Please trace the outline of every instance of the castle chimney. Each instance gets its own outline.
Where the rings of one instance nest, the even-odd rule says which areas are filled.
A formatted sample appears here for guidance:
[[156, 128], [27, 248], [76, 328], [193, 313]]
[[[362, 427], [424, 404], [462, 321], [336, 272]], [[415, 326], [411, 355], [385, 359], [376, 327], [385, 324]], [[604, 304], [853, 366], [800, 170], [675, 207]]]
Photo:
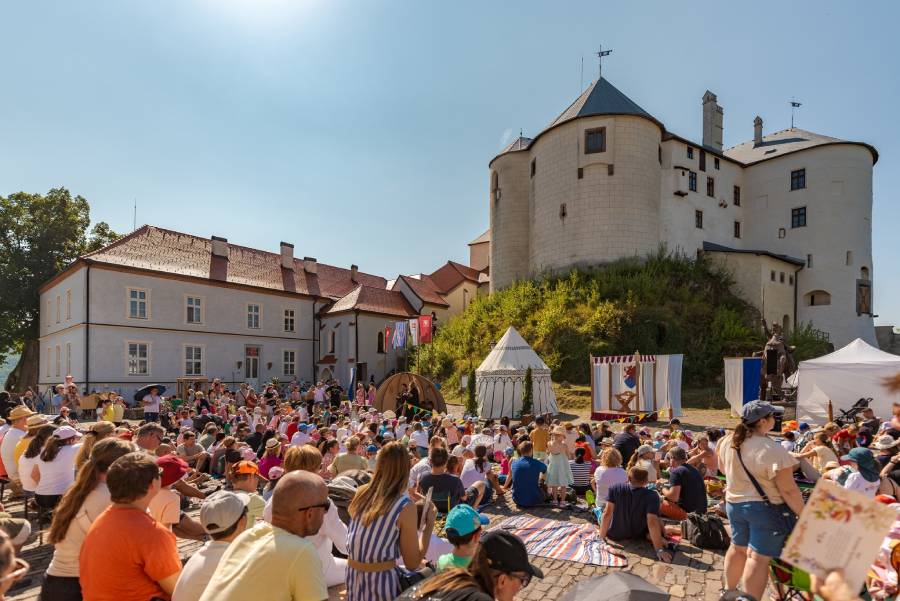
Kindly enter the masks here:
[[352, 264], [350, 270], [350, 276], [351, 280], [355, 283], [357, 282], [358, 269], [358, 265]]
[[717, 104], [717, 96], [708, 89], [702, 97], [703, 115], [703, 129], [702, 142], [704, 146], [715, 150], [721, 152], [723, 148], [723, 108]]
[[317, 263], [316, 258], [310, 257], [304, 257], [303, 261], [304, 265], [304, 271], [310, 274], [317, 274]]
[[225, 237], [211, 236], [212, 256], [228, 259], [228, 242]]
[[294, 259], [293, 257], [294, 245], [286, 242], [281, 241], [280, 246], [281, 264], [283, 269], [294, 270]]
[[758, 146], [762, 144], [763, 138], [762, 130], [763, 126], [763, 120], [757, 115], [754, 120], [754, 146]]

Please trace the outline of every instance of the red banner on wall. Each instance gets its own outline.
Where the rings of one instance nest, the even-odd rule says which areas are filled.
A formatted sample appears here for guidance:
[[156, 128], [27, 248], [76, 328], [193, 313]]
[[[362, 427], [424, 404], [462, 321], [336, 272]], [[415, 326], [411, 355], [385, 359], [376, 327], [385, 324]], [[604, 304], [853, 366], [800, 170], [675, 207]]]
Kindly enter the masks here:
[[418, 317], [419, 341], [420, 344], [432, 343], [432, 317], [429, 315], [423, 315]]
[[391, 334], [392, 330], [390, 326], [385, 326], [384, 331], [384, 347], [385, 349], [389, 348], [388, 346], [391, 342]]

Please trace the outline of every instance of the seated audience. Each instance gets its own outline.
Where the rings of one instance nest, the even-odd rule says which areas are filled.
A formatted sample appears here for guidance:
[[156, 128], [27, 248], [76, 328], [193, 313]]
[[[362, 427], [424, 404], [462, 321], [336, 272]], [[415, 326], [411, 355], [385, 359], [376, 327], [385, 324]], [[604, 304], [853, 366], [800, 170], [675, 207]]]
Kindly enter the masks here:
[[547, 465], [533, 457], [533, 444], [530, 440], [520, 443], [518, 450], [519, 458], [512, 462], [510, 469], [510, 474], [504, 486], [505, 490], [512, 489], [512, 498], [518, 507], [533, 507], [545, 503], [545, 496], [540, 484], [540, 476], [547, 473]]
[[680, 521], [686, 518], [688, 513], [696, 513], [705, 514], [707, 510], [707, 502], [706, 489], [703, 477], [695, 467], [687, 463], [687, 453], [679, 447], [675, 447], [668, 452], [669, 472], [669, 483], [657, 482], [663, 499], [660, 509], [661, 516]]
[[480, 541], [482, 527], [489, 524], [489, 519], [485, 516], [480, 515], [477, 511], [467, 504], [459, 504], [451, 510], [447, 516], [445, 527], [448, 542], [453, 546], [453, 551], [440, 556], [437, 565], [439, 571], [454, 568], [467, 568], [471, 562]]
[[649, 539], [653, 546], [659, 559], [667, 563], [672, 561], [671, 549], [665, 544], [663, 525], [659, 518], [660, 498], [656, 492], [647, 488], [648, 481], [646, 470], [638, 467], [632, 467], [628, 474], [628, 482], [614, 485], [609, 489], [602, 515], [600, 527], [600, 536], [618, 541]]

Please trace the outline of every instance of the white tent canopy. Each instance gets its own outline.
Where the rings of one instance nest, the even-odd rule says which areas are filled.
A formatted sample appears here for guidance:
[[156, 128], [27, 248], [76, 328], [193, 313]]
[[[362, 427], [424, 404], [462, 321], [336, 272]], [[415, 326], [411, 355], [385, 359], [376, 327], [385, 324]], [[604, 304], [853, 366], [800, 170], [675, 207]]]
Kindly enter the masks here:
[[891, 394], [884, 386], [884, 379], [900, 372], [900, 356], [887, 353], [871, 346], [858, 338], [846, 346], [830, 354], [800, 363], [798, 373], [799, 383], [797, 409], [798, 420], [822, 424], [827, 420], [827, 402], [831, 400], [835, 416], [842, 410], [849, 409], [858, 399], [872, 397], [871, 406], [877, 416], [885, 419], [891, 416], [892, 403], [900, 402], [900, 394]]
[[518, 417], [521, 410], [522, 399], [526, 370], [532, 368], [533, 398], [532, 414], [557, 413], [557, 402], [551, 383], [551, 370], [512, 326], [507, 331], [476, 370], [476, 395], [479, 411], [479, 416], [483, 419], [498, 419], [504, 416], [512, 418]]

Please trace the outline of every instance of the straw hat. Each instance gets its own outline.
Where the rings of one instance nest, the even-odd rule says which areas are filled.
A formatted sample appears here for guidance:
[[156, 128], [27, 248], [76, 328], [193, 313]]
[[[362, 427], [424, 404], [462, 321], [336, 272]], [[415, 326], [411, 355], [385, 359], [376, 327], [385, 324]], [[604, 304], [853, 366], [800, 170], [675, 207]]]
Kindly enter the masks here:
[[9, 421], [11, 422], [19, 419], [24, 418], [35, 415], [36, 414], [27, 407], [28, 406], [22, 405], [18, 405], [12, 409], [9, 414]]
[[565, 427], [558, 425], [559, 426], [555, 426], [552, 430], [552, 434], [555, 435], [565, 436], [566, 435], [566, 431]]
[[892, 448], [900, 444], [900, 441], [895, 440], [892, 436], [888, 435], [880, 435], [875, 441], [872, 445], [872, 447], [880, 450], [884, 450]]
[[392, 410], [388, 410], [383, 413], [383, 417], [386, 419], [395, 419], [396, 417], [396, 413]]
[[45, 416], [36, 414], [31, 416], [27, 418], [26, 424], [27, 428], [31, 429], [40, 427], [49, 423], [49, 420]]

